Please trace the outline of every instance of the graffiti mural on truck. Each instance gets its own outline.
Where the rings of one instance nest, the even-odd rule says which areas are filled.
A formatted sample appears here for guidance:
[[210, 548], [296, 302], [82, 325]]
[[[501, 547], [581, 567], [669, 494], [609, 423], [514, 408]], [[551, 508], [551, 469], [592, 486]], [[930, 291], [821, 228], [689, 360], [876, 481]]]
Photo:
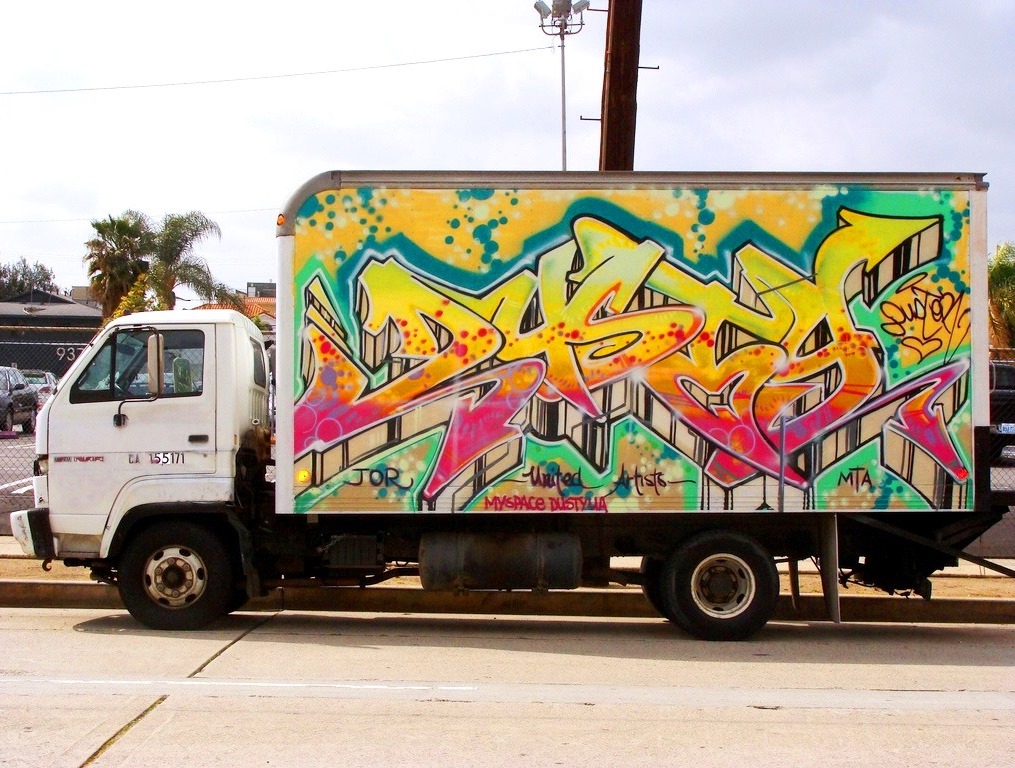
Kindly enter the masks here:
[[714, 509], [961, 508], [971, 503], [971, 457], [968, 194], [951, 192], [903, 193], [825, 188], [800, 191], [633, 191], [351, 190], [316, 195], [305, 203], [297, 224], [295, 290], [298, 363], [294, 425], [298, 511], [324, 511], [336, 496], [364, 511], [642, 511]]

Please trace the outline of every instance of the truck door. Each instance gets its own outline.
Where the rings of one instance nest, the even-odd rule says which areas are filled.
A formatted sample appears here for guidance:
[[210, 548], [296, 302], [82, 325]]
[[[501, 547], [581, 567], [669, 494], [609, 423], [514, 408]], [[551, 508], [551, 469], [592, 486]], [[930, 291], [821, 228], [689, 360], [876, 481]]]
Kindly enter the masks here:
[[86, 534], [100, 533], [114, 504], [127, 509], [137, 504], [174, 500], [179, 479], [213, 472], [216, 466], [215, 387], [215, 337], [213, 325], [162, 329], [164, 378], [162, 394], [150, 395], [148, 376], [148, 339], [154, 331], [150, 328], [123, 328], [109, 337], [72, 382], [57, 394], [62, 406], [52, 411], [49, 435], [49, 507], [55, 529]]

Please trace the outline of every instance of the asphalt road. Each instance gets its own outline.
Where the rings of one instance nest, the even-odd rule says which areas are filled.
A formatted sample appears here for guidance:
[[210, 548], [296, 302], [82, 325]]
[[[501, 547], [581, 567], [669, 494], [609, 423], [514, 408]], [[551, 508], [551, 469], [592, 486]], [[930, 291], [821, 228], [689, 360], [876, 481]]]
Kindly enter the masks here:
[[0, 438], [0, 534], [9, 534], [9, 521], [5, 513], [13, 510], [31, 507], [33, 503], [32, 484], [33, 463], [35, 456], [35, 435], [22, 434], [18, 429], [13, 433], [0, 433], [11, 436]]
[[771, 624], [751, 643], [705, 643], [685, 637], [660, 619], [583, 619], [296, 613], [235, 615], [202, 632], [182, 634], [146, 631], [122, 612], [4, 609], [0, 611], [0, 766], [238, 765], [361, 766], [541, 766], [786, 765], [973, 766], [1008, 764], [1015, 717], [1015, 626]]

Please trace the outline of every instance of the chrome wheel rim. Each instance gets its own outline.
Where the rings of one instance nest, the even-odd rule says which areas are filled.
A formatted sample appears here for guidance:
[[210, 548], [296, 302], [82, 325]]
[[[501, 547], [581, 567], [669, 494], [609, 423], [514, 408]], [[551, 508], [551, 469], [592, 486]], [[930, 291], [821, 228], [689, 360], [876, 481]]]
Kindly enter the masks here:
[[740, 614], [750, 606], [757, 592], [757, 585], [753, 571], [744, 560], [735, 555], [724, 553], [713, 555], [703, 560], [694, 570], [691, 581], [691, 593], [695, 604], [702, 612], [712, 617], [722, 619], [730, 619]]
[[196, 552], [185, 547], [174, 545], [162, 548], [155, 552], [146, 560], [143, 577], [145, 589], [152, 600], [163, 606], [174, 609], [188, 606], [201, 597], [207, 585], [207, 570], [204, 562]]

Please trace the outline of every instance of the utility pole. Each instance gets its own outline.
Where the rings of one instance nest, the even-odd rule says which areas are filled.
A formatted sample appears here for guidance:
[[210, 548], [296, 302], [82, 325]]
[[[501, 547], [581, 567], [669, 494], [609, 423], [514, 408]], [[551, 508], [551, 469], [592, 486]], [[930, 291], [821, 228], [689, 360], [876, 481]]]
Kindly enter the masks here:
[[642, 12], [642, 0], [610, 0], [609, 5], [605, 56], [599, 170], [633, 170], [634, 164], [638, 71], [640, 52], [640, 32]]
[[538, 0], [533, 6], [540, 16], [540, 28], [545, 34], [559, 37], [561, 58], [561, 138], [562, 170], [567, 171], [566, 108], [566, 93], [565, 40], [567, 35], [577, 34], [584, 26], [583, 12], [589, 9], [590, 0], [578, 0], [574, 3], [569, 0], [553, 0], [551, 8], [542, 0]]

